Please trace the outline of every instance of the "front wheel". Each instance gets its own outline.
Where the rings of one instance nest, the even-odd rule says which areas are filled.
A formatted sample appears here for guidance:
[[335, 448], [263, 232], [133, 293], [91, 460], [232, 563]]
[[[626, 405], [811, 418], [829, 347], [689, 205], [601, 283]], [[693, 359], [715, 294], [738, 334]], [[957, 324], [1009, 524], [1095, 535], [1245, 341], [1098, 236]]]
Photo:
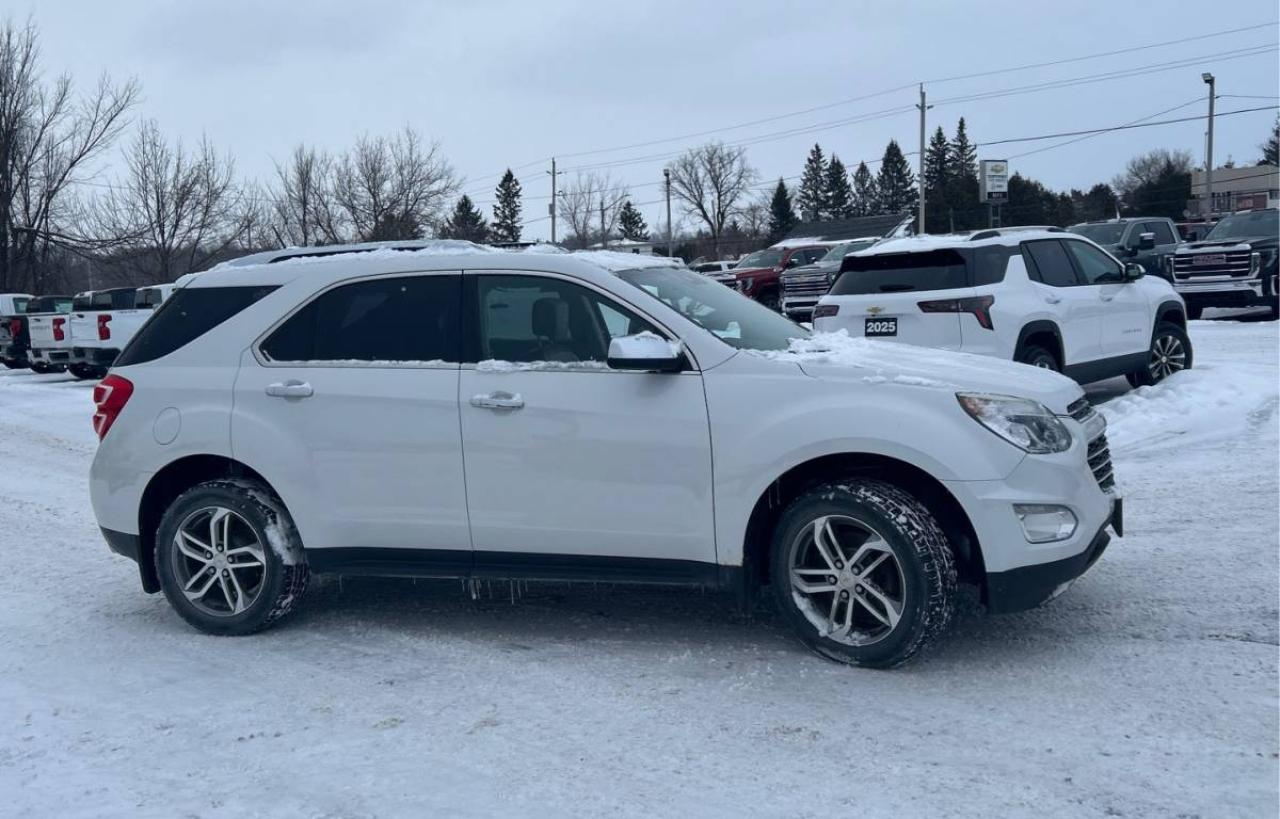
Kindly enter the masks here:
[[771, 583], [777, 604], [803, 643], [820, 655], [846, 664], [876, 668], [891, 668], [903, 664], [944, 631], [954, 614], [957, 577], [950, 545], [935, 518], [917, 499], [895, 486], [876, 480], [854, 479], [817, 486], [792, 502], [776, 527], [772, 548]]
[[1061, 369], [1059, 362], [1052, 352], [1045, 348], [1037, 345], [1028, 345], [1019, 351], [1015, 358], [1017, 362], [1055, 371], [1060, 373]]
[[1156, 327], [1149, 352], [1147, 366], [1142, 369], [1129, 374], [1128, 379], [1133, 386], [1150, 386], [1158, 383], [1179, 371], [1191, 369], [1193, 361], [1193, 355], [1191, 342], [1183, 327], [1169, 322], [1161, 322]]
[[264, 629], [289, 613], [305, 590], [309, 576], [298, 534], [287, 511], [267, 487], [248, 481], [218, 480], [199, 484], [179, 496], [165, 512], [156, 536], [155, 554], [157, 571], [166, 599], [182, 618], [202, 632], [221, 635], [244, 635]]

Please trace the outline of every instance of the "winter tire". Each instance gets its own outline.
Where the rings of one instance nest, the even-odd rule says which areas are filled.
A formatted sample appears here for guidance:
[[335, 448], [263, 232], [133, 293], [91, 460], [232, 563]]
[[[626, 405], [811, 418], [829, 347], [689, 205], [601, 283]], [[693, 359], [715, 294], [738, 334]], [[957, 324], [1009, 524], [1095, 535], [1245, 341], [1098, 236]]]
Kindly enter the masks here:
[[14, 360], [8, 360], [6, 359], [1, 362], [7, 369], [21, 369], [26, 368], [26, 365], [21, 362]]
[[1061, 368], [1056, 356], [1046, 348], [1036, 345], [1028, 345], [1023, 348], [1014, 359], [1018, 362], [1059, 372]]
[[56, 370], [53, 366], [41, 363], [31, 363], [30, 368], [34, 373], [44, 375], [56, 372]]
[[201, 483], [179, 496], [165, 512], [157, 532], [155, 550], [156, 568], [166, 599], [184, 620], [203, 632], [220, 635], [242, 635], [261, 631], [289, 613], [306, 589], [309, 574], [295, 525], [280, 501], [265, 487], [255, 482], [229, 479]]
[[801, 639], [812, 651], [835, 661], [872, 668], [893, 668], [906, 662], [947, 628], [955, 609], [957, 580], [953, 556], [946, 536], [928, 509], [907, 492], [879, 480], [854, 479], [819, 485], [792, 501], [777, 525], [772, 545], [771, 585], [779, 609]]
[[93, 378], [93, 370], [84, 364], [71, 364], [68, 368], [68, 372], [77, 379], [82, 380], [87, 380]]
[[1192, 345], [1185, 331], [1178, 325], [1167, 322], [1159, 322], [1153, 334], [1147, 366], [1129, 375], [1129, 382], [1135, 386], [1149, 386], [1158, 383], [1176, 372], [1191, 369], [1193, 361]]

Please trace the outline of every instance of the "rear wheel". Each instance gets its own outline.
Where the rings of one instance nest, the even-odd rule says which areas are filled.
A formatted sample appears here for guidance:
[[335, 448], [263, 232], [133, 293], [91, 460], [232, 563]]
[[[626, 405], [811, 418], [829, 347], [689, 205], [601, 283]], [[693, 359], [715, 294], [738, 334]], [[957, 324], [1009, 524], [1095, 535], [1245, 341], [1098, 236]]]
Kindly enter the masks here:
[[914, 497], [893, 485], [873, 480], [853, 479], [818, 486], [793, 501], [776, 527], [772, 550], [772, 586], [777, 604], [803, 643], [820, 655], [846, 664], [887, 669], [903, 664], [944, 631], [953, 616], [956, 594], [956, 570], [947, 538], [930, 512]]
[[780, 299], [778, 290], [772, 290], [761, 294], [758, 300], [760, 304], [776, 312], [780, 312]]
[[34, 362], [30, 366], [32, 371], [38, 374], [49, 374], [57, 371], [54, 366], [42, 363]]
[[5, 367], [9, 369], [19, 369], [26, 368], [25, 364], [16, 360], [5, 359], [2, 362]]
[[1018, 362], [1042, 368], [1060, 372], [1062, 368], [1056, 357], [1050, 350], [1038, 345], [1025, 345], [1014, 359]]
[[221, 635], [242, 635], [262, 630], [289, 613], [306, 588], [308, 573], [297, 531], [282, 504], [266, 487], [247, 481], [220, 480], [199, 484], [178, 497], [165, 512], [157, 533], [155, 552], [157, 573], [167, 600], [182, 618], [202, 632]]
[[68, 372], [77, 379], [84, 380], [90, 379], [94, 377], [93, 369], [87, 365], [82, 363], [68, 365]]
[[1128, 375], [1128, 379], [1133, 386], [1149, 386], [1160, 382], [1177, 372], [1191, 368], [1193, 361], [1192, 345], [1185, 331], [1178, 325], [1168, 322], [1162, 322], [1157, 325], [1153, 336], [1146, 367]]

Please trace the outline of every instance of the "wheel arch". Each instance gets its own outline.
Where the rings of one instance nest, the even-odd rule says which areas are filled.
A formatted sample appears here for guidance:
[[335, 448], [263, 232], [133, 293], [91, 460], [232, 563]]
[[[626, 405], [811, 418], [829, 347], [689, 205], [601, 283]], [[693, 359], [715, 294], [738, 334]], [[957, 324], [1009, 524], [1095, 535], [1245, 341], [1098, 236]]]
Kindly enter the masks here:
[[269, 482], [259, 473], [247, 465], [226, 456], [207, 454], [191, 454], [170, 462], [152, 476], [143, 492], [139, 506], [138, 519], [139, 544], [138, 563], [143, 587], [146, 592], [153, 593], [161, 589], [155, 565], [155, 537], [162, 517], [171, 503], [186, 490], [200, 483], [221, 478], [245, 478], [257, 481], [271, 489]]
[[979, 541], [971, 521], [959, 502], [943, 483], [920, 467], [891, 456], [871, 453], [850, 452], [818, 456], [793, 466], [770, 483], [754, 504], [748, 519], [743, 545], [742, 591], [744, 603], [749, 607], [756, 590], [770, 582], [770, 553], [774, 531], [781, 515], [792, 501], [814, 486], [827, 481], [857, 477], [877, 478], [893, 484], [917, 497], [937, 518], [951, 545], [961, 578], [984, 588], [986, 574]]
[[1155, 326], [1163, 322], [1172, 323], [1180, 327], [1185, 331], [1187, 326], [1187, 319], [1184, 305], [1176, 300], [1167, 300], [1160, 303], [1155, 312], [1155, 319], [1152, 330], [1154, 335]]
[[1029, 322], [1020, 330], [1014, 350], [1015, 359], [1027, 344], [1039, 344], [1045, 347], [1056, 356], [1060, 368], [1066, 368], [1064, 348], [1060, 328], [1052, 321], [1043, 319]]

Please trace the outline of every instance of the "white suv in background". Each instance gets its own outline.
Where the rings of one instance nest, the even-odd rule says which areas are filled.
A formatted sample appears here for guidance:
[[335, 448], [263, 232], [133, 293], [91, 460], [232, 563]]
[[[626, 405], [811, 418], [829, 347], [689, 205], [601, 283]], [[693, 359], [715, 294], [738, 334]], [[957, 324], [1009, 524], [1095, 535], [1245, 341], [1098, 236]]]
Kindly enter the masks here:
[[1003, 358], [1059, 371], [1082, 383], [1123, 375], [1134, 384], [1151, 384], [1192, 365], [1192, 347], [1186, 331], [1186, 305], [1165, 279], [1146, 275], [1139, 264], [1123, 264], [1090, 240], [1056, 228], [986, 230], [967, 235], [929, 236], [886, 241], [846, 258], [836, 282], [814, 311], [814, 330], [832, 331]]
[[185, 279], [126, 348], [95, 392], [94, 426], [101, 440], [91, 471], [92, 506], [110, 548], [138, 561], [143, 589], [163, 592], [182, 618], [208, 633], [243, 634], [263, 628], [292, 609], [312, 573], [653, 583], [728, 589], [747, 607], [764, 585], [806, 645], [833, 659], [876, 667], [899, 665], [942, 631], [952, 616], [958, 580], [977, 585], [994, 612], [1034, 607], [1060, 592], [1097, 560], [1122, 520], [1101, 417], [1089, 407], [1079, 386], [1055, 373], [989, 359], [857, 341], [833, 348], [766, 308], [695, 272], [630, 255], [498, 252], [459, 242], [294, 250], [249, 257]]

